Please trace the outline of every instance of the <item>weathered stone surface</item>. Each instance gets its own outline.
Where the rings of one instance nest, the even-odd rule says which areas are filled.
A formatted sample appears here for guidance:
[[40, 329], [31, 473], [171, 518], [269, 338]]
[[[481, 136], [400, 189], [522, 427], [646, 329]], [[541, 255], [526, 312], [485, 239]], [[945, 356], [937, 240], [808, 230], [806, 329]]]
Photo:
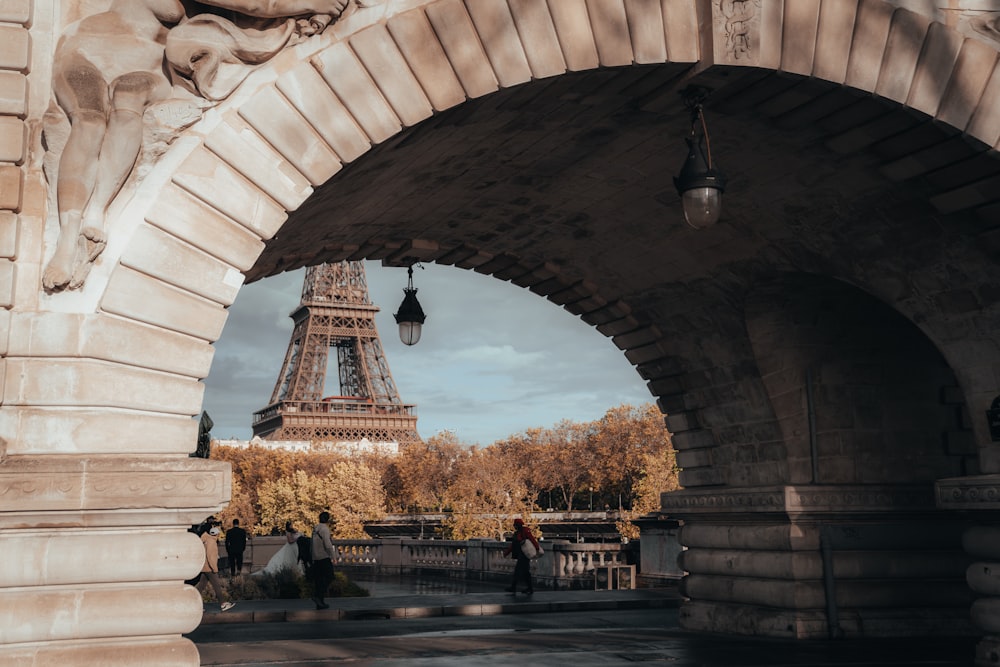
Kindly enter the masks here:
[[[66, 16], [32, 15], [33, 3], [15, 0], [0, 7], [0, 163], [0, 326], [3, 336], [0, 478], [26, 500], [0, 515], [0, 538], [14, 564], [35, 553], [8, 534], [58, 520], [65, 528], [153, 526], [152, 535], [171, 535], [229, 500], [226, 471], [188, 460], [212, 348], [241, 282], [324, 260], [385, 259], [388, 264], [435, 260], [505, 279], [547, 297], [612, 339], [648, 382], [673, 431], [685, 491], [663, 496], [663, 511], [684, 517], [696, 598], [681, 612], [689, 628], [805, 637], [827, 632], [817, 554], [823, 539], [834, 540], [836, 570], [850, 575], [841, 622], [847, 634], [924, 632], [933, 625], [953, 631], [970, 609], [955, 556], [959, 539], [943, 521], [919, 536], [897, 524], [943, 511], [991, 514], [998, 508], [995, 476], [1000, 460], [982, 417], [998, 390], [999, 275], [990, 251], [996, 216], [1000, 101], [997, 42], [977, 11], [944, 12], [905, 0], [727, 3], [680, 0], [448, 0], [353, 6], [347, 20], [259, 65], [229, 97], [184, 106], [168, 104], [147, 113], [145, 150], [104, 222], [81, 246], [91, 270], [61, 286], [43, 271], [59, 222], [47, 194], [58, 132], [37, 136], [52, 91], [47, 58], [64, 26], [90, 7], [66, 4]], [[730, 176], [720, 223], [698, 231], [685, 227], [670, 177], [679, 166], [691, 118], [676, 93], [689, 82], [713, 89], [703, 111], [712, 157]], [[115, 600], [91, 597], [95, 586], [129, 588], [96, 566], [91, 579], [71, 584], [88, 615], [56, 637], [50, 609], [34, 606], [26, 635], [44, 642], [16, 659], [58, 659], [82, 636], [165, 632], [103, 616]], [[124, 452], [193, 466], [114, 469], [71, 465]], [[168, 647], [193, 666], [188, 643], [135, 637], [124, 642], [158, 665]], [[40, 581], [51, 604], [70, 602], [52, 570], [28, 570], [17, 581]], [[946, 605], [931, 613], [910, 580], [934, 576], [949, 580], [931, 593]], [[198, 615], [182, 601], [165, 613], [175, 634]], [[967, 549], [994, 552], [990, 537], [971, 535]], [[196, 560], [178, 551], [171, 582]], [[191, 493], [176, 507], [167, 488], [178, 482]], [[909, 555], [878, 537], [880, 532], [905, 541]], [[992, 596], [976, 614], [990, 628]], [[18, 458], [50, 459], [29, 471]], [[54, 541], [77, 539], [50, 524]], [[829, 519], [844, 530], [822, 533], [818, 526]], [[151, 490], [138, 495], [126, 477]], [[893, 580], [869, 590], [869, 578]]]

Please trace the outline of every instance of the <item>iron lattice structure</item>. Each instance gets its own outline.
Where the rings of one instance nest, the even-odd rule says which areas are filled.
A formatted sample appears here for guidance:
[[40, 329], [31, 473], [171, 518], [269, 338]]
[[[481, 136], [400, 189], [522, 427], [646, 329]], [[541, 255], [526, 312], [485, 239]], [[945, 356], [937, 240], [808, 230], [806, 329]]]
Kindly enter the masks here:
[[[346, 261], [309, 267], [306, 271], [300, 305], [291, 315], [294, 326], [288, 349], [268, 406], [254, 413], [253, 434], [267, 440], [305, 440], [327, 442], [356, 442], [366, 439], [372, 442], [397, 442], [402, 446], [420, 439], [416, 429], [415, 406], [402, 404], [383, 352], [374, 317], [379, 308], [370, 301], [363, 262]], [[323, 396], [331, 354], [335, 352], [339, 377], [339, 395]]]

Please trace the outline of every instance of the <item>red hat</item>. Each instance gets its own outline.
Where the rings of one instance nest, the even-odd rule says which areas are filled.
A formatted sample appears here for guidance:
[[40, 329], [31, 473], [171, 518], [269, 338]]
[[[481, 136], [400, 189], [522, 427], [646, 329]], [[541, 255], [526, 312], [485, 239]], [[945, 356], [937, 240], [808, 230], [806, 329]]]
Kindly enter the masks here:
[[520, 518], [516, 518], [514, 521], [514, 525], [517, 526], [522, 526], [524, 525], [524, 521]]

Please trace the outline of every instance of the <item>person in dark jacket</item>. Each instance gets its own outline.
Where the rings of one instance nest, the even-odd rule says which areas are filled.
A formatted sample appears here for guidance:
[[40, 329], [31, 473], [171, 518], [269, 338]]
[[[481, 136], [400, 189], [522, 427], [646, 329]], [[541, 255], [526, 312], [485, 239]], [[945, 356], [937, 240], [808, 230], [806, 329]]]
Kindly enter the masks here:
[[526, 540], [531, 542], [535, 549], [540, 551], [540, 546], [521, 518], [515, 518], [514, 523], [514, 532], [511, 538], [511, 545], [503, 551], [505, 556], [510, 555], [516, 559], [513, 580], [510, 587], [505, 591], [516, 594], [519, 581], [523, 581], [526, 585], [525, 593], [529, 595], [533, 594], [533, 588], [530, 570], [530, 560], [523, 552], [522, 545]]
[[225, 533], [225, 545], [231, 577], [242, 572], [244, 555], [247, 543], [247, 533], [240, 525], [239, 519], [234, 519], [232, 527]]

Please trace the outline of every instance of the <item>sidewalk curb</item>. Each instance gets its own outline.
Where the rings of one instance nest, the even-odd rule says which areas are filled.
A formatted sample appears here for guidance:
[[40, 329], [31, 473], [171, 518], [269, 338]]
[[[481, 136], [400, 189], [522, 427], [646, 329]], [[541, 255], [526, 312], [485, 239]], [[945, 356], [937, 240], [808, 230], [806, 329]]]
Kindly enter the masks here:
[[[512, 600], [501, 602], [487, 601], [462, 604], [432, 604], [433, 595], [424, 603], [408, 600], [394, 604], [392, 598], [354, 598], [341, 600], [327, 599], [332, 608], [323, 610], [307, 609], [240, 609], [241, 602], [233, 609], [226, 612], [207, 610], [203, 613], [201, 625], [300, 622], [324, 622], [375, 619], [400, 619], [451, 616], [486, 616], [507, 614], [548, 613], [583, 611], [679, 608], [682, 599], [675, 595], [665, 594], [661, 597], [646, 597], [634, 599], [555, 600], [543, 601], [535, 599]], [[303, 600], [287, 600], [288, 605], [313, 604]], [[243, 606], [252, 606], [255, 601], [247, 601]], [[271, 605], [276, 601], [266, 601]]]

